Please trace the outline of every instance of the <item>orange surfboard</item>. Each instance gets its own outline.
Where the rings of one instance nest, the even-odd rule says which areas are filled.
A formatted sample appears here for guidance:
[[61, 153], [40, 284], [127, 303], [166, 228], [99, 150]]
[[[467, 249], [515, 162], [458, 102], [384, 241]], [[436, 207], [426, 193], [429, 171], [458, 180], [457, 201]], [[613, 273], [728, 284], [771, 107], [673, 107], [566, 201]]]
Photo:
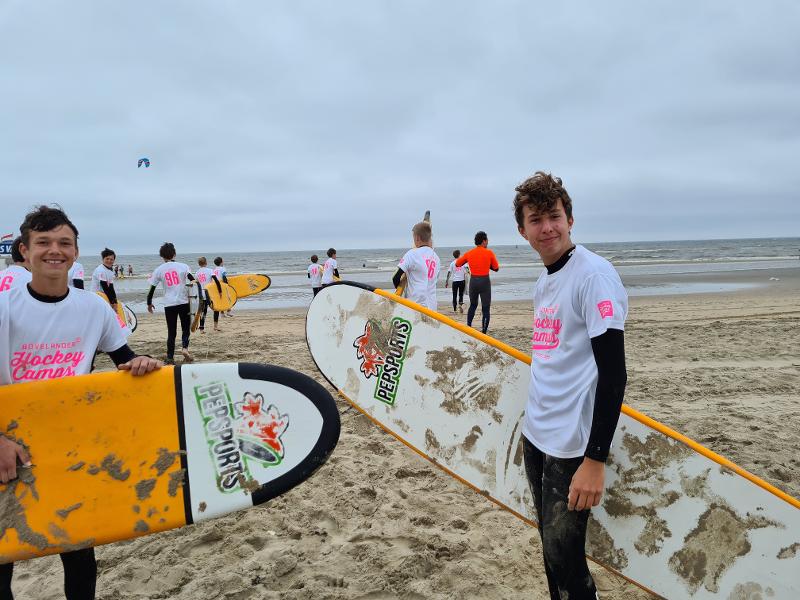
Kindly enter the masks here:
[[168, 530], [266, 502], [307, 479], [326, 459], [338, 441], [340, 422], [335, 402], [328, 391], [309, 377], [282, 367], [241, 363], [170, 366], [139, 378], [120, 371], [0, 387], [0, 432], [29, 448], [33, 467], [18, 467], [18, 479], [0, 486], [0, 563], [102, 544]]

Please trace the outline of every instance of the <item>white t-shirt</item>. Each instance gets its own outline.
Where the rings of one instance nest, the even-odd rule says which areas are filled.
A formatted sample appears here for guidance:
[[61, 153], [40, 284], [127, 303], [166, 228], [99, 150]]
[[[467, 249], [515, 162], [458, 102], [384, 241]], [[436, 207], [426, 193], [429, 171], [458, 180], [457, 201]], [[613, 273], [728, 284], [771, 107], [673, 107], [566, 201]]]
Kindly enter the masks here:
[[323, 266], [323, 272], [321, 280], [321, 285], [326, 285], [332, 283], [334, 280], [334, 271], [338, 268], [338, 264], [335, 258], [328, 258], [325, 262]]
[[55, 379], [67, 376], [89, 374], [93, 356], [96, 351], [110, 352], [125, 346], [126, 338], [111, 307], [96, 294], [75, 288], [68, 288], [68, 296], [60, 302], [43, 302], [34, 298], [26, 288], [15, 288], [4, 294], [0, 294], [0, 385], [47, 379]]
[[201, 267], [196, 271], [195, 276], [196, 280], [203, 286], [204, 286], [212, 281], [212, 277], [214, 274], [214, 270], [208, 267]]
[[79, 262], [75, 261], [70, 269], [68, 273], [68, 285], [73, 287], [73, 280], [77, 279], [84, 280], [85, 274], [83, 265]]
[[217, 277], [220, 282], [222, 282], [227, 273], [227, 271], [223, 264], [222, 266], [216, 267], [213, 270], [213, 274]]
[[464, 281], [466, 275], [467, 265], [456, 266], [456, 260], [453, 260], [450, 264], [447, 272], [452, 275], [452, 282], [457, 282]]
[[31, 281], [32, 277], [31, 273], [23, 267], [16, 265], [11, 265], [0, 272], [0, 292], [8, 291], [8, 290], [19, 287], [25, 288], [27, 283]]
[[399, 262], [398, 267], [406, 273], [407, 280], [406, 295], [408, 299], [432, 310], [436, 311], [438, 306], [436, 294], [436, 286], [440, 268], [440, 259], [430, 246], [422, 246], [408, 251]]
[[317, 288], [322, 286], [321, 282], [323, 271], [323, 267], [317, 263], [313, 263], [308, 266], [307, 270], [309, 275], [312, 288]]
[[533, 329], [531, 379], [523, 427], [524, 436], [545, 454], [559, 458], [572, 458], [584, 456], [591, 428], [598, 373], [590, 340], [613, 328], [623, 330], [628, 308], [627, 294], [617, 272], [607, 260], [578, 245], [567, 263], [555, 273], [542, 272], [536, 283], [534, 294], [535, 321]]
[[169, 261], [163, 263], [153, 271], [149, 280], [150, 286], [157, 286], [160, 282], [164, 288], [164, 306], [176, 306], [184, 304], [188, 304], [187, 275], [190, 271], [189, 267], [184, 263]]
[[106, 267], [102, 264], [95, 268], [92, 274], [92, 278], [90, 291], [95, 292], [104, 291], [100, 283], [102, 280], [113, 285], [114, 281], [114, 274], [113, 270]]

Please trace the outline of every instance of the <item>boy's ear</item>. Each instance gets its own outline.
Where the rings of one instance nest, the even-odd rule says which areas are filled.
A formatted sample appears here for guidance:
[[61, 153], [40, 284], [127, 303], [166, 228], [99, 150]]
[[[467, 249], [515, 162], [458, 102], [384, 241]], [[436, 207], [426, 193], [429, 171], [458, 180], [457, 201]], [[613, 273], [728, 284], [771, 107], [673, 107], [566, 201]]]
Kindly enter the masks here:
[[518, 230], [520, 234], [524, 239], [528, 240], [528, 237], [523, 227], [518, 226]]

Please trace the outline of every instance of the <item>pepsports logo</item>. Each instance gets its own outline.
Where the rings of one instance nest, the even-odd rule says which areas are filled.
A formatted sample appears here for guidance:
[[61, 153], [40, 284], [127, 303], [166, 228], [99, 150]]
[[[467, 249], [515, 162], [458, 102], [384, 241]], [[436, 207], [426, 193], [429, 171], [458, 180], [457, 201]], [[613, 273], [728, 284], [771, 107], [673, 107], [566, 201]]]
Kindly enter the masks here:
[[370, 319], [365, 326], [364, 334], [355, 339], [353, 345], [356, 349], [357, 358], [362, 361], [360, 369], [367, 379], [373, 377], [377, 378], [373, 395], [375, 399], [390, 405], [394, 404], [409, 343], [412, 327], [410, 322], [399, 317], [394, 317], [391, 321], [391, 331], [387, 334], [382, 331], [377, 321]]
[[272, 404], [265, 408], [263, 395], [246, 392], [241, 400], [233, 403], [226, 384], [221, 381], [209, 384], [195, 387], [194, 392], [199, 411], [203, 419], [204, 431], [212, 461], [215, 467], [217, 487], [222, 493], [231, 493], [241, 489], [241, 481], [251, 479], [248, 464], [252, 460], [265, 467], [281, 464], [284, 456], [284, 445], [281, 439], [289, 424], [289, 414], [283, 414]]

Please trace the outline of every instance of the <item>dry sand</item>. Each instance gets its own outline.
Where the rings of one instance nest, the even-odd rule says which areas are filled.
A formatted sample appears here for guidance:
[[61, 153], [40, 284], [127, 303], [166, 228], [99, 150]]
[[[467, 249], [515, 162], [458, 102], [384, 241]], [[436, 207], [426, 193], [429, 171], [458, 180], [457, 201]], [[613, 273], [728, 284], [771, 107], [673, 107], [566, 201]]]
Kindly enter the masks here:
[[[149, 598], [424, 599], [548, 599], [537, 532], [412, 453], [342, 402], [342, 436], [330, 461], [307, 482], [268, 505], [192, 527], [98, 548], [98, 598]], [[628, 372], [627, 403], [729, 458], [797, 498], [800, 494], [800, 393], [800, 269], [738, 275], [764, 286], [737, 293], [632, 298], [626, 333]], [[312, 362], [304, 338], [305, 310], [286, 310], [270, 312], [241, 311], [221, 320], [222, 332], [192, 336], [192, 348], [198, 361], [262, 361], [294, 368], [325, 383]], [[14, 587], [19, 598], [61, 598], [62, 570], [57, 556], [17, 564]], [[494, 305], [490, 334], [524, 351], [529, 348], [532, 310], [526, 302]], [[144, 316], [130, 342], [136, 351], [163, 357], [165, 328], [162, 316]], [[624, 599], [648, 598], [648, 594], [597, 566], [592, 568], [603, 598]]]

